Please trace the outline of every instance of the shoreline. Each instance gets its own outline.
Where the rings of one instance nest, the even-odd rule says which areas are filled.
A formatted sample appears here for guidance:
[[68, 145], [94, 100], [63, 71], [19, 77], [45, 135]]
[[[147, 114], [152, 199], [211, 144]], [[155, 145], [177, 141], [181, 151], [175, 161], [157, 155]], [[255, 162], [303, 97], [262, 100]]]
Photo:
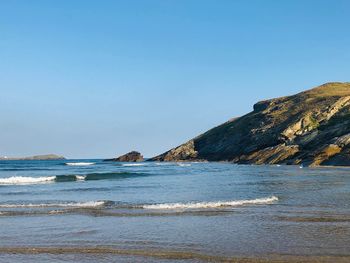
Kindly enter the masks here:
[[194, 260], [214, 262], [259, 263], [294, 263], [301, 262], [336, 263], [350, 262], [350, 255], [319, 255], [315, 256], [309, 255], [291, 255], [277, 254], [250, 256], [225, 256], [206, 254], [198, 252], [167, 250], [149, 250], [127, 249], [121, 249], [110, 247], [99, 246], [97, 247], [0, 247], [0, 254], [11, 254], [34, 255], [48, 254], [55, 255], [67, 255], [71, 254], [92, 255], [113, 255], [142, 257], [158, 259], [177, 260]]
[[[240, 166], [261, 166], [259, 167], [266, 166], [281, 167], [285, 166], [287, 167], [310, 168], [312, 169], [317, 168], [342, 168], [346, 169], [350, 168], [350, 165], [316, 165], [308, 166], [306, 165], [304, 166], [296, 164], [281, 164], [277, 163], [275, 164], [271, 164], [265, 163], [267, 164], [245, 163], [239, 163], [227, 161], [218, 161], [196, 160], [180, 160], [166, 161], [162, 161], [148, 160], [146, 159], [142, 162], [137, 162], [140, 163], [209, 163], [226, 164], [230, 164]], [[0, 159], [0, 162], [19, 161], [23, 162], [30, 161], [40, 162], [47, 161], [53, 161], [51, 162], [58, 161], [80, 161], [93, 160], [104, 161], [105, 159], [98, 158], [71, 159], [12, 159], [8, 158], [10, 159]], [[115, 162], [118, 163], [130, 163], [128, 162]], [[135, 162], [130, 162], [133, 163]]]

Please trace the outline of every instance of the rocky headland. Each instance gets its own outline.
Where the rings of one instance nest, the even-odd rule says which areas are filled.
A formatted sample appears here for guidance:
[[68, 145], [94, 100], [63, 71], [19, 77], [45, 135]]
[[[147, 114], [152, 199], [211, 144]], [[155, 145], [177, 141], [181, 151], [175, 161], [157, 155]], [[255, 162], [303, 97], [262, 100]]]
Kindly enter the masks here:
[[128, 153], [120, 156], [116, 158], [109, 159], [103, 160], [106, 161], [125, 162], [140, 162], [144, 161], [144, 159], [140, 152], [134, 151], [132, 151]]
[[315, 166], [323, 165], [350, 166], [350, 83], [333, 82], [290, 96], [261, 101], [253, 105], [253, 111], [241, 117], [232, 119], [177, 147], [150, 159], [154, 161], [225, 161], [243, 164], [293, 164]]

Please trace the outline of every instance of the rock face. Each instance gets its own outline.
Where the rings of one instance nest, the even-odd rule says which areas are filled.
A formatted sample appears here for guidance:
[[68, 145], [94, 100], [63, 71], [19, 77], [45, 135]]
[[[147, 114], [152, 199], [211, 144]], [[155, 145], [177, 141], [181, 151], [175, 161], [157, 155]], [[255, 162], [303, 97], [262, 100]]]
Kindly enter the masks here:
[[144, 159], [142, 155], [138, 152], [136, 151], [132, 151], [124, 155], [120, 156], [116, 158], [104, 160], [107, 161], [126, 162], [140, 162], [144, 161]]
[[233, 119], [179, 146], [151, 159], [159, 161], [227, 161], [244, 164], [301, 164], [314, 166], [321, 165], [350, 165], [350, 83], [328, 83], [312, 89], [292, 96], [278, 98], [259, 102], [254, 105], [253, 111], [241, 117]]
[[65, 157], [53, 154], [49, 154], [45, 155], [39, 155], [27, 157], [16, 157], [12, 158], [4, 157], [0, 157], [0, 160], [60, 160], [65, 159]]

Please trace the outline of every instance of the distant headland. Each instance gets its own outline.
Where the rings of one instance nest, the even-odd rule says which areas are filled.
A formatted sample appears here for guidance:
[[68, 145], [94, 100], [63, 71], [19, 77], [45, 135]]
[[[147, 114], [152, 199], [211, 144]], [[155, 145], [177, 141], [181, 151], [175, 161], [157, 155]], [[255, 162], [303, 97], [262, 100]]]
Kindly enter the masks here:
[[[295, 95], [260, 101], [253, 106], [253, 111], [241, 117], [234, 118], [194, 138], [183, 144], [155, 157], [148, 159], [146, 161], [172, 161], [176, 162], [189, 161], [222, 161], [240, 164], [281, 164], [315, 166], [350, 166], [350, 82], [330, 82]], [[129, 162], [140, 162], [145, 161], [139, 152], [133, 151], [119, 157], [105, 160], [106, 161]], [[53, 154], [17, 158], [9, 157], [0, 157], [0, 160], [54, 160], [65, 159], [65, 157]]]
[[1, 155], [0, 160], [61, 160], [66, 159], [65, 157], [54, 154], [48, 154], [46, 155], [39, 155], [24, 157], [10, 157], [2, 156]]

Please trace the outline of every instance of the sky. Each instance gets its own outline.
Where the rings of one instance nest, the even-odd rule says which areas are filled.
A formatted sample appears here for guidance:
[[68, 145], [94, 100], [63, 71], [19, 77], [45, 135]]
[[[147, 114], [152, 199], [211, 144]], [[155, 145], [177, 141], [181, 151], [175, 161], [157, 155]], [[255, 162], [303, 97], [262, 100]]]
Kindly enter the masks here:
[[148, 157], [154, 156], [182, 143], [203, 132], [230, 119], [250, 112], [254, 103], [260, 100], [293, 94], [327, 82], [340, 81], [350, 81], [350, 0], [293, 0], [287, 1], [263, 0], [146, 0], [107, 1], [72, 0], [0, 0], [0, 156], [24, 156], [52, 153], [60, 154], [70, 158], [102, 158], [113, 157], [132, 150], [138, 150]]

